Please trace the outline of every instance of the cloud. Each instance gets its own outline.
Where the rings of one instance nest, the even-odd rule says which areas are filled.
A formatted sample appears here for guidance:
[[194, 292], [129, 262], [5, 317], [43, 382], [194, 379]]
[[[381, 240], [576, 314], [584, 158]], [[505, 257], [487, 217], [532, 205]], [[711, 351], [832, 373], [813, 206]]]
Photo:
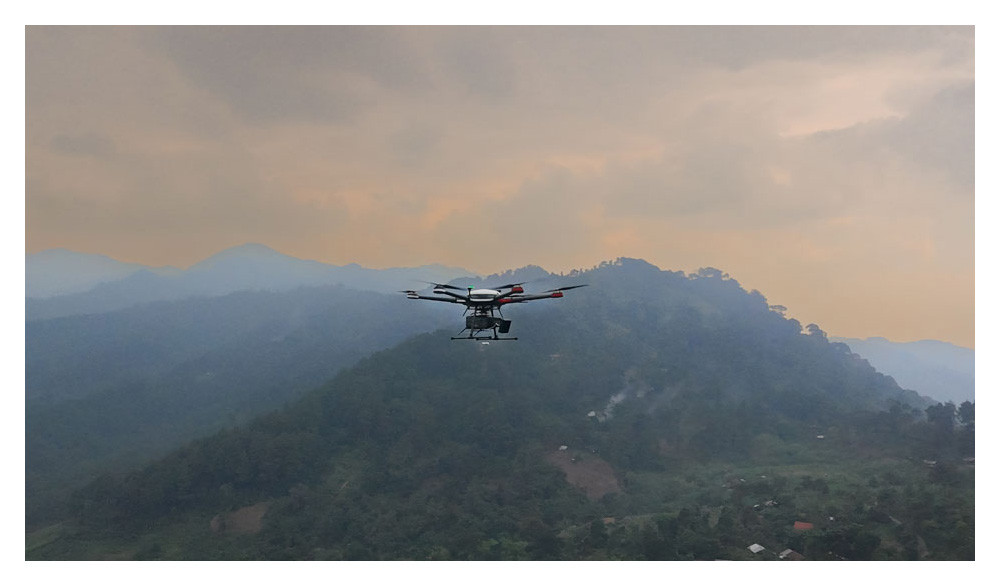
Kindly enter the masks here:
[[413, 59], [407, 48], [405, 31], [375, 27], [157, 27], [145, 42], [150, 50], [162, 52], [191, 82], [212, 92], [250, 123], [275, 123], [291, 121], [316, 121], [326, 123], [349, 123], [377, 104], [380, 88], [405, 91], [422, 84], [421, 64]]
[[962, 188], [966, 196], [971, 197], [974, 193], [974, 150], [969, 146], [975, 143], [975, 85], [970, 81], [945, 87], [915, 107], [911, 114], [886, 128], [882, 141], [899, 154], [909, 159], [915, 169], [940, 171]]
[[53, 151], [63, 154], [78, 156], [90, 156], [100, 158], [112, 156], [116, 150], [115, 142], [109, 137], [95, 132], [88, 132], [80, 134], [56, 134], [49, 143]]
[[[718, 266], [794, 308], [800, 280], [822, 281], [821, 268], [849, 283], [875, 275], [889, 263], [917, 280], [974, 262], [974, 28], [957, 27], [29, 27], [26, 36], [26, 216], [28, 249], [64, 246], [159, 264], [188, 265], [229, 244], [255, 240], [307, 258], [381, 266], [443, 262], [489, 273], [534, 263], [555, 271], [590, 266], [617, 256], [640, 256], [669, 269]], [[971, 300], [971, 287], [953, 293]]]

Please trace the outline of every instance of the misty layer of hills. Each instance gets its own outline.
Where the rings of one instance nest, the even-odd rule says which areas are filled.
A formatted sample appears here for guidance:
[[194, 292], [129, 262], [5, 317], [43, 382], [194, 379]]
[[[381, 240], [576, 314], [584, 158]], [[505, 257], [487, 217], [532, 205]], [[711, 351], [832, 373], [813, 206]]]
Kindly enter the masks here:
[[147, 271], [155, 274], [170, 275], [180, 273], [179, 269], [171, 267], [149, 267], [136, 263], [124, 263], [103, 255], [80, 253], [64, 249], [53, 249], [27, 255], [25, 261], [26, 298], [45, 298], [86, 292], [104, 283], [119, 281], [141, 271]]
[[835, 341], [845, 343], [855, 352], [867, 360], [879, 371], [890, 374], [902, 388], [914, 389], [941, 402], [951, 401], [957, 405], [965, 401], [975, 402], [975, 351], [939, 341], [929, 340], [905, 343], [892, 342], [883, 338], [875, 337], [863, 340], [848, 338], [830, 338]]
[[145, 267], [141, 265], [119, 262], [104, 256], [53, 250], [26, 255], [26, 319], [31, 320], [83, 314], [102, 313], [155, 301], [176, 300], [196, 296], [218, 296], [242, 290], [287, 291], [304, 286], [338, 285], [359, 290], [387, 293], [415, 287], [419, 280], [446, 282], [455, 278], [476, 276], [468, 271], [437, 265], [382, 270], [368, 269], [355, 264], [337, 266], [288, 256], [260, 244], [247, 244], [225, 250], [186, 269]]
[[97, 473], [139, 463], [191, 439], [239, 423], [281, 405], [334, 376], [341, 368], [417, 333], [446, 324], [446, 316], [436, 307], [406, 306], [400, 297], [329, 286], [300, 288], [289, 292], [245, 291], [217, 297], [155, 303], [107, 313], [26, 322], [26, 473], [29, 515], [51, 513], [54, 507], [47, 497], [62, 495]]
[[[65, 316], [104, 313], [157, 301], [219, 296], [246, 290], [281, 292], [305, 286], [337, 285], [356, 290], [392, 293], [404, 288], [421, 288], [421, 281], [452, 282], [462, 286], [483, 282], [470, 271], [436, 264], [419, 267], [376, 270], [353, 264], [338, 266], [288, 256], [260, 244], [245, 244], [218, 253], [184, 270], [172, 267], [153, 267], [117, 261], [102, 255], [86, 254], [57, 249], [26, 255], [26, 319], [30, 321]], [[859, 339], [833, 337], [833, 341], [845, 343], [880, 371], [894, 377], [901, 386], [942, 401], [974, 400], [974, 350], [931, 340], [907, 343], [892, 342], [882, 338]], [[538, 266], [519, 270], [525, 280], [541, 279], [551, 276]], [[505, 276], [497, 276], [497, 281], [504, 281]]]
[[[165, 278], [138, 292], [128, 288], [138, 280], [153, 278], [152, 273], [140, 271], [123, 280], [106, 283], [86, 293], [36, 301], [84, 313], [48, 319], [29, 319], [26, 323], [26, 463], [27, 517], [30, 525], [58, 515], [58, 501], [100, 473], [140, 464], [195, 437], [239, 424], [294, 399], [374, 351], [391, 346], [412, 335], [445, 326], [460, 328], [462, 314], [453, 307], [409, 302], [401, 295], [387, 295], [369, 290], [427, 287], [418, 280], [451, 275], [465, 276], [462, 283], [480, 283], [466, 271], [439, 267], [374, 271], [354, 266], [334, 267], [288, 257], [254, 244], [223, 252], [187, 270]], [[60, 251], [39, 257], [71, 262], [82, 258], [88, 261], [66, 281], [83, 282], [78, 276], [98, 265], [88, 281], [122, 273], [107, 271], [106, 261]], [[518, 270], [517, 280], [544, 279], [550, 275], [536, 266]], [[328, 279], [333, 275], [353, 285], [302, 285]], [[197, 296], [190, 288], [173, 287], [167, 283], [201, 283]], [[184, 295], [185, 299], [148, 302], [156, 296]], [[101, 303], [103, 295], [111, 290], [114, 303]], [[494, 278], [512, 280], [511, 272]]]
[[[64, 460], [100, 462], [77, 472], [76, 480], [110, 469], [54, 508], [55, 518], [27, 505], [36, 522], [61, 521], [28, 540], [31, 557], [65, 559], [108, 557], [234, 559], [708, 559], [745, 556], [747, 538], [790, 544], [819, 559], [831, 554], [850, 559], [927, 557], [917, 544], [927, 541], [945, 559], [970, 555], [971, 473], [944, 464], [970, 452], [971, 414], [964, 415], [962, 432], [922, 422], [933, 401], [900, 387], [813, 324], [807, 327], [770, 309], [764, 296], [711, 269], [695, 275], [660, 270], [642, 261], [625, 259], [558, 279], [560, 285], [589, 284], [560, 300], [533, 302], [504, 311], [520, 341], [485, 344], [449, 340], [462, 323], [455, 307], [331, 288], [233, 294], [224, 297], [149, 305], [112, 313], [29, 322], [28, 482], [45, 489]], [[211, 429], [229, 428], [196, 441], [141, 469], [108, 465], [117, 433], [141, 453], [116, 456], [134, 463]], [[795, 469], [737, 491], [731, 485], [761, 466]], [[832, 520], [814, 539], [791, 534], [792, 520]], [[787, 504], [758, 521], [751, 489]], [[876, 517], [852, 517], [878, 490], [884, 507]], [[380, 347], [385, 348], [304, 395], [307, 387]], [[943, 464], [928, 486], [919, 458], [939, 458]], [[553, 277], [533, 266], [503, 278], [508, 281]], [[893, 475], [869, 477], [862, 463], [871, 459]], [[923, 521], [943, 511], [957, 519], [925, 527]], [[962, 487], [954, 500], [936, 488], [944, 482]], [[236, 530], [248, 510], [258, 516], [249, 531]], [[261, 419], [248, 417], [285, 403], [289, 406]], [[912, 476], [918, 492], [900, 492]], [[607, 518], [623, 518], [621, 526], [605, 527]], [[409, 337], [443, 325], [446, 330]], [[676, 474], [686, 469], [686, 489]], [[63, 495], [48, 493], [48, 506]]]

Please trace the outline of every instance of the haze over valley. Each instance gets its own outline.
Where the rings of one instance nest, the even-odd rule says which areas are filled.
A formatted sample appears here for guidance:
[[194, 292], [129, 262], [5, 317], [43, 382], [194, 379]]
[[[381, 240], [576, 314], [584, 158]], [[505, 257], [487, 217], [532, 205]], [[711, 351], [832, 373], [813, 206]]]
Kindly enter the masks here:
[[[216, 297], [240, 291], [287, 291], [306, 286], [329, 286], [382, 293], [398, 293], [401, 288], [425, 288], [428, 282], [447, 282], [478, 277], [468, 270], [436, 264], [410, 268], [368, 269], [356, 264], [337, 266], [285, 255], [263, 244], [246, 244], [219, 252], [185, 269], [170, 267], [152, 267], [116, 261], [106, 256], [55, 250], [26, 255], [26, 318], [30, 320], [108, 312], [155, 301], [180, 300], [192, 297]], [[974, 350], [939, 341], [895, 342], [882, 338], [858, 339], [833, 335], [832, 340], [846, 344], [882, 372], [896, 378], [903, 387], [915, 390], [941, 401], [960, 402], [974, 399]], [[554, 277], [538, 266], [527, 278]]]

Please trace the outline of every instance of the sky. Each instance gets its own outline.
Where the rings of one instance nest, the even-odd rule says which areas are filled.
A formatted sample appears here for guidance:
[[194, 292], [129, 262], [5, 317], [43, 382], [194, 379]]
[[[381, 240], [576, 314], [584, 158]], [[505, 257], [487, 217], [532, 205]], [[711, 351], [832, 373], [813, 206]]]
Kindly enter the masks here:
[[59, 247], [150, 265], [185, 267], [228, 247], [254, 241], [299, 258], [380, 268], [440, 263], [488, 274], [532, 264], [560, 273], [623, 257], [641, 258], [668, 270], [721, 269], [804, 323], [817, 323], [832, 336], [883, 336], [896, 341], [935, 339], [975, 348], [975, 29], [971, 27], [520, 27], [28, 27], [25, 32], [25, 246], [28, 253]]

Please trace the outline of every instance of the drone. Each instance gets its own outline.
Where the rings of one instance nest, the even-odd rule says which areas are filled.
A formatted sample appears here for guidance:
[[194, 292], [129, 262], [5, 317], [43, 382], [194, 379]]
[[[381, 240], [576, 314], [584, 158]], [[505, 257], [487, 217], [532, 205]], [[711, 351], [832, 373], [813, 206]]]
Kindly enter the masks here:
[[[540, 294], [525, 294], [521, 283], [509, 283], [501, 286], [475, 289], [471, 287], [463, 288], [448, 284], [428, 283], [434, 287], [433, 292], [435, 296], [421, 295], [412, 290], [401, 291], [410, 299], [420, 299], [465, 305], [465, 326], [453, 340], [517, 340], [517, 337], [501, 337], [497, 334], [509, 334], [511, 321], [504, 318], [501, 309], [505, 305], [543, 299], [562, 298], [564, 291], [586, 286], [586, 284], [563, 287], [546, 291]], [[461, 336], [466, 330], [469, 335]]]

